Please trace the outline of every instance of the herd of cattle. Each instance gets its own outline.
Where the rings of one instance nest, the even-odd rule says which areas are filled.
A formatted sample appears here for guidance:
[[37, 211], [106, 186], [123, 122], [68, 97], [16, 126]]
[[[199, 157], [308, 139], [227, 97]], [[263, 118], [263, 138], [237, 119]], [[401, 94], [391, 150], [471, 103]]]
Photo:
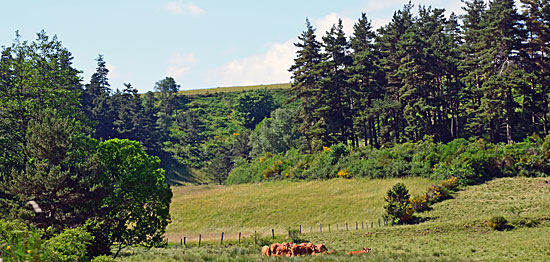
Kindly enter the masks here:
[[[309, 255], [332, 254], [335, 250], [329, 251], [324, 244], [314, 245], [316, 244], [310, 243], [303, 243], [299, 244], [291, 243], [275, 243], [270, 246], [264, 246], [262, 249], [262, 255], [268, 257], [272, 256], [287, 257]], [[347, 253], [347, 255], [352, 255], [363, 254], [369, 252], [370, 250], [369, 248], [365, 248], [359, 251], [352, 251]]]

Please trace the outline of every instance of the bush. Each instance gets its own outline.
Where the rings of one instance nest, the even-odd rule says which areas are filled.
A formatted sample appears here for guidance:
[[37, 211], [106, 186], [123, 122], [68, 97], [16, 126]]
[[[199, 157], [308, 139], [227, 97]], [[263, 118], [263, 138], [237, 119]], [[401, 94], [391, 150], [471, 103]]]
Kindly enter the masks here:
[[425, 211], [429, 209], [429, 204], [427, 200], [427, 195], [425, 194], [418, 196], [411, 198], [410, 203], [411, 201], [411, 205], [415, 212], [421, 212]]
[[44, 245], [47, 253], [49, 254], [52, 261], [66, 262], [83, 261], [88, 261], [87, 252], [87, 248], [94, 240], [93, 236], [82, 228], [75, 228], [73, 229], [68, 229], [46, 241]]
[[387, 193], [385, 200], [387, 203], [385, 207], [386, 213], [385, 217], [397, 224], [405, 224], [410, 223], [413, 219], [414, 210], [410, 203], [410, 197], [407, 187], [402, 183], [396, 183]]
[[458, 185], [458, 178], [454, 176], [450, 178], [445, 180], [441, 183], [441, 186], [445, 188], [450, 191], [453, 191], [457, 189]]
[[4, 258], [8, 261], [41, 261], [43, 260], [48, 261], [48, 254], [42, 249], [42, 239], [43, 231], [38, 229], [29, 230], [25, 225], [19, 222], [0, 220], [0, 258]]
[[488, 222], [488, 226], [493, 229], [496, 230], [501, 231], [507, 228], [508, 227], [507, 222], [507, 221], [504, 217], [500, 216], [493, 216]]

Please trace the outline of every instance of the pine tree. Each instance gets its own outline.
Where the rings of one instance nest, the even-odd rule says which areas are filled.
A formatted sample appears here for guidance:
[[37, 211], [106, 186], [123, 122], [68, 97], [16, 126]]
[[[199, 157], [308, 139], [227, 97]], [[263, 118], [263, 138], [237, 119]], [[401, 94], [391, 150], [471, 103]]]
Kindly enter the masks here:
[[547, 58], [550, 53], [550, 27], [547, 26], [550, 24], [550, 2], [543, 0], [520, 0], [523, 4], [523, 13], [527, 34], [527, 46], [525, 46], [525, 50], [527, 57], [525, 62], [526, 66], [526, 71], [533, 75], [529, 84], [529, 88], [526, 89], [524, 102], [523, 106], [527, 112], [531, 127], [530, 132], [541, 132], [545, 135], [548, 135], [548, 114], [550, 110], [548, 106], [549, 100], [548, 95], [550, 92], [550, 62]]
[[481, 99], [480, 112], [485, 122], [489, 124], [490, 135], [491, 141], [506, 141], [510, 144], [514, 139], [514, 135], [513, 131], [516, 120], [516, 109], [519, 105], [517, 103], [514, 95], [524, 89], [526, 84], [526, 79], [522, 78], [525, 74], [520, 65], [521, 59], [518, 55], [519, 51], [523, 49], [522, 42], [525, 38], [524, 31], [513, 0], [495, 0], [490, 2], [485, 21], [487, 32], [484, 36], [488, 47], [484, 49], [481, 62], [484, 70], [484, 78], [486, 79], [481, 88], [483, 95]]
[[88, 117], [92, 121], [92, 125], [95, 126], [95, 132], [94, 137], [100, 140], [106, 140], [115, 137], [116, 133], [114, 123], [117, 113], [112, 103], [112, 99], [110, 98], [112, 91], [108, 82], [108, 70], [102, 54], [97, 57], [97, 66], [96, 71], [92, 76], [89, 84], [87, 84], [82, 98], [83, 110]]
[[302, 99], [302, 106], [298, 116], [302, 119], [302, 124], [299, 131], [304, 134], [308, 142], [308, 146], [310, 151], [319, 149], [322, 145], [322, 141], [325, 134], [326, 126], [324, 120], [315, 110], [324, 104], [320, 96], [319, 82], [321, 78], [319, 64], [322, 58], [321, 51], [321, 44], [316, 40], [315, 29], [306, 18], [306, 29], [298, 38], [300, 42], [294, 44], [298, 49], [294, 63], [289, 70], [292, 74], [292, 90], [295, 94], [294, 99]]
[[398, 143], [404, 141], [403, 133], [406, 125], [403, 109], [405, 101], [402, 101], [402, 95], [403, 80], [398, 72], [399, 67], [402, 65], [402, 59], [407, 57], [408, 54], [406, 50], [401, 49], [400, 45], [403, 45], [403, 37], [406, 33], [411, 31], [414, 24], [412, 12], [412, 4], [410, 3], [405, 5], [403, 9], [395, 12], [389, 24], [379, 29], [376, 40], [377, 47], [380, 51], [381, 57], [380, 62], [386, 76], [386, 83], [384, 87], [384, 100], [377, 104], [376, 111], [381, 112], [380, 117], [380, 135], [382, 143]]
[[353, 64], [348, 67], [348, 71], [349, 77], [347, 81], [351, 90], [350, 95], [352, 108], [351, 109], [355, 133], [362, 135], [365, 145], [369, 144], [376, 147], [379, 146], [378, 136], [376, 128], [378, 113], [374, 111], [373, 102], [382, 97], [382, 87], [384, 75], [381, 72], [378, 59], [379, 57], [374, 45], [375, 34], [372, 30], [371, 22], [367, 18], [366, 14], [362, 12], [362, 16], [354, 26], [354, 32], [350, 41], [353, 52], [351, 55]]
[[347, 75], [346, 68], [353, 63], [349, 54], [349, 44], [344, 34], [342, 20], [340, 19], [337, 25], [333, 25], [326, 35], [322, 37], [324, 50], [322, 62], [319, 65], [323, 76], [320, 81], [320, 90], [318, 99], [321, 98], [324, 102], [323, 106], [316, 108], [317, 112], [323, 117], [327, 127], [323, 142], [328, 145], [340, 142], [346, 144], [350, 138], [356, 144], [353, 137], [351, 112], [352, 108], [351, 93], [347, 83]]

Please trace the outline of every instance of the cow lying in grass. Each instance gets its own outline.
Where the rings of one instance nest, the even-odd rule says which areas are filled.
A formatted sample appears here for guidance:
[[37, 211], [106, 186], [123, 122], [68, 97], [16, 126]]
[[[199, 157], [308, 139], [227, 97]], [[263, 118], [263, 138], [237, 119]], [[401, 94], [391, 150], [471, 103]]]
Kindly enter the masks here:
[[308, 255], [317, 255], [327, 253], [328, 250], [324, 244], [316, 245], [309, 243], [296, 244], [294, 243], [275, 243], [270, 246], [264, 246], [262, 249], [262, 256], [275, 256], [286, 257]]
[[352, 251], [347, 253], [347, 255], [356, 255], [368, 253], [371, 250], [368, 248], [363, 248], [362, 250], [356, 251]]

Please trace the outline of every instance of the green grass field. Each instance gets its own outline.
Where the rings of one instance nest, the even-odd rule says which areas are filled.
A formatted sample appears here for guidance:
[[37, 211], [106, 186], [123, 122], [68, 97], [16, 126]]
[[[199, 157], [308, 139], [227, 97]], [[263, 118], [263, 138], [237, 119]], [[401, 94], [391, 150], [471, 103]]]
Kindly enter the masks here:
[[210, 88], [204, 89], [182, 90], [177, 93], [188, 96], [193, 95], [199, 95], [219, 93], [232, 92], [251, 91], [264, 88], [271, 89], [290, 89], [290, 83], [281, 83], [279, 84], [260, 85], [248, 86], [242, 86], [224, 87]]
[[167, 237], [178, 242], [184, 236], [195, 240], [200, 233], [207, 239], [218, 238], [222, 231], [229, 238], [235, 238], [239, 232], [248, 235], [255, 231], [268, 235], [272, 229], [279, 233], [283, 233], [290, 226], [297, 227], [301, 225], [309, 230], [311, 225], [318, 229], [320, 223], [333, 226], [337, 223], [355, 223], [355, 221], [376, 221], [383, 216], [384, 195], [394, 184], [400, 181], [404, 182], [412, 193], [418, 194], [434, 183], [429, 179], [413, 179], [363, 180], [353, 180], [337, 179], [326, 181], [296, 182], [279, 182], [230, 186], [195, 186], [173, 187], [173, 197], [171, 207], [172, 222], [167, 229]]
[[[340, 232], [307, 233], [300, 236], [304, 240], [325, 244], [328, 248], [336, 250], [336, 254], [316, 257], [282, 258], [264, 258], [260, 256], [260, 247], [256, 245], [251, 237], [246, 237], [240, 245], [233, 241], [225, 242], [223, 247], [215, 240], [208, 241], [199, 249], [194, 241], [192, 247], [182, 248], [176, 242], [166, 249], [141, 250], [136, 248], [125, 250], [119, 261], [289, 261], [513, 261], [547, 261], [550, 255], [550, 178], [503, 178], [493, 180], [481, 185], [467, 187], [455, 194], [454, 198], [434, 205], [432, 210], [419, 215], [423, 221], [415, 225], [379, 227], [346, 231], [340, 227]], [[331, 180], [325, 181], [290, 183], [272, 183], [226, 187], [187, 187], [174, 188], [173, 213], [174, 222], [169, 228], [169, 235], [189, 227], [188, 232], [231, 230], [240, 228], [261, 229], [274, 225], [274, 221], [280, 220], [279, 229], [296, 220], [315, 222], [327, 220], [338, 222], [352, 221], [371, 216], [375, 218], [383, 213], [383, 197], [386, 190], [398, 180]], [[501, 232], [490, 229], [486, 221], [497, 215], [503, 216], [509, 221], [510, 229]], [[421, 192], [433, 182], [425, 179], [406, 179], [405, 182], [413, 194]], [[277, 206], [271, 203], [294, 203], [284, 198], [301, 199], [318, 208]], [[372, 249], [371, 253], [358, 257], [348, 257], [345, 252], [360, 249], [367, 246]], [[245, 213], [237, 212], [246, 205], [252, 209]], [[275, 241], [285, 241], [284, 233], [280, 233]], [[236, 199], [242, 199], [244, 206], [232, 202]], [[259, 242], [271, 241], [268, 236], [264, 236]], [[178, 215], [185, 215], [194, 219], [183, 218], [178, 219]]]

